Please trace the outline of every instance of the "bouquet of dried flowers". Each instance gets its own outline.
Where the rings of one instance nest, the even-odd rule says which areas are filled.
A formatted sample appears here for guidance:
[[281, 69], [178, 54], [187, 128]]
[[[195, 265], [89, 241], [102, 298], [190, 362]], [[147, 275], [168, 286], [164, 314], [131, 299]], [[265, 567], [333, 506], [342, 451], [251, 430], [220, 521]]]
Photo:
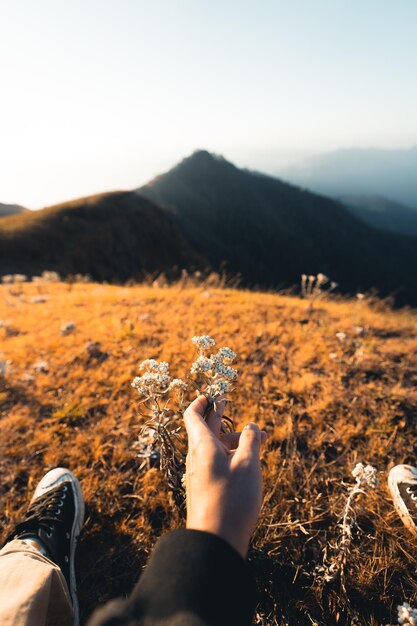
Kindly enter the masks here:
[[[142, 459], [141, 468], [157, 466], [164, 472], [168, 486], [172, 489], [175, 503], [182, 515], [185, 511], [184, 473], [187, 448], [183, 423], [183, 413], [188, 404], [185, 400], [186, 392], [193, 387], [197, 395], [205, 395], [208, 401], [206, 417], [212, 409], [216, 409], [216, 402], [220, 398], [227, 401], [233, 384], [237, 377], [237, 371], [231, 365], [237, 355], [229, 347], [222, 347], [216, 352], [211, 352], [216, 345], [214, 339], [206, 335], [193, 337], [192, 341], [197, 350], [197, 359], [192, 363], [187, 381], [171, 377], [169, 363], [148, 358], [139, 365], [141, 374], [135, 377], [132, 384], [141, 398], [139, 406], [140, 413], [146, 419], [135, 445], [138, 457]], [[222, 422], [222, 431], [234, 431], [233, 420], [224, 415]]]

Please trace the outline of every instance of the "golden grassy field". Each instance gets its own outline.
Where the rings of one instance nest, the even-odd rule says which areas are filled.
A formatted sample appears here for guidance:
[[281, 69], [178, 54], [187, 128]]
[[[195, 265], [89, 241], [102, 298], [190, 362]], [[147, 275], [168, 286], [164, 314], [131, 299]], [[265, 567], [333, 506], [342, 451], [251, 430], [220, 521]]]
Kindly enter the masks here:
[[[199, 286], [159, 288], [145, 285], [129, 287], [62, 283], [39, 285], [32, 283], [0, 287], [0, 360], [9, 361], [6, 375], [0, 379], [2, 538], [6, 537], [25, 509], [36, 484], [45, 472], [58, 465], [70, 467], [81, 481], [88, 510], [78, 550], [77, 567], [83, 623], [97, 604], [130, 591], [160, 534], [182, 523], [160, 470], [142, 469], [134, 445], [144, 419], [138, 413], [138, 396], [130, 384], [142, 359], [153, 358], [169, 361], [173, 376], [185, 377], [195, 355], [190, 339], [193, 335], [208, 334], [237, 352], [239, 377], [228, 412], [238, 427], [243, 421], [256, 420], [269, 434], [263, 454], [265, 493], [263, 511], [250, 556], [259, 585], [260, 599], [256, 620], [257, 624], [301, 626], [343, 624], [380, 625], [396, 622], [396, 605], [405, 601], [417, 604], [417, 544], [403, 527], [392, 506], [386, 484], [387, 470], [397, 463], [417, 463], [417, 314], [410, 311], [393, 311], [365, 301], [328, 299], [318, 302], [310, 314], [306, 300], [287, 296]], [[354, 500], [357, 520], [346, 561], [345, 576], [326, 583], [316, 574], [326, 553], [328, 562], [337, 557], [333, 546], [340, 535], [339, 520], [353, 479], [351, 472], [357, 462], [370, 463], [378, 469], [380, 484]], [[59, 329], [69, 321], [76, 324], [74, 332], [63, 336]], [[100, 342], [99, 348], [87, 350], [87, 342]], [[36, 303], [31, 298], [41, 296], [47, 300]]]

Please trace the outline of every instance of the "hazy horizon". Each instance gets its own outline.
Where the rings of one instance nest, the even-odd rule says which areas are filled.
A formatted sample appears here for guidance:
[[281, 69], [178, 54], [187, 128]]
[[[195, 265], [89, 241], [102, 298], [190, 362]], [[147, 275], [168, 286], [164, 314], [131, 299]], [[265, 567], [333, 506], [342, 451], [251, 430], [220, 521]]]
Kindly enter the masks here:
[[313, 3], [303, 0], [293, 5], [280, 0], [262, 0], [255, 5], [247, 0], [205, 3], [186, 0], [174, 7], [166, 0], [123, 0], [117, 4], [74, 0], [70, 5], [45, 1], [16, 0], [3, 8], [0, 23], [0, 77], [3, 93], [0, 106], [1, 161], [0, 202], [38, 208], [103, 191], [136, 188], [200, 148], [221, 154], [237, 165], [273, 174], [304, 157], [346, 148], [402, 149], [417, 145], [417, 40], [414, 35], [417, 5], [408, 0], [395, 5], [385, 1], [355, 0], [347, 6], [324, 0]]

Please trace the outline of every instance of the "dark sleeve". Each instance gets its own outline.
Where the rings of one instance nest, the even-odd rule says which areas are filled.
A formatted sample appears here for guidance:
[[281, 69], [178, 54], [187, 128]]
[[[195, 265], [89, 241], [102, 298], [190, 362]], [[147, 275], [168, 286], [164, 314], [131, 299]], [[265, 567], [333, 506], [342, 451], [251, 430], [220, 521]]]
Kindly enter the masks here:
[[164, 536], [158, 540], [148, 564], [129, 598], [116, 600], [96, 611], [87, 626], [251, 626], [256, 600], [255, 584], [248, 564], [229, 543], [215, 535], [200, 531], [179, 529]]

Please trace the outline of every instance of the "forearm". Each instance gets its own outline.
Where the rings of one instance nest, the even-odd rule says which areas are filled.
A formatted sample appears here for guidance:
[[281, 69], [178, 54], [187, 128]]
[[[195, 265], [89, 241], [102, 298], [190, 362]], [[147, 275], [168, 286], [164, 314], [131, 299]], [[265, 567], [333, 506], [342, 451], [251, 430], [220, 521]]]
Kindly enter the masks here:
[[248, 565], [236, 551], [228, 543], [212, 534], [193, 530], [180, 529], [161, 538], [156, 545], [150, 560], [132, 594], [128, 599], [109, 604], [94, 615], [88, 626], [123, 625], [168, 626], [249, 626], [252, 622], [256, 599], [255, 585]]

